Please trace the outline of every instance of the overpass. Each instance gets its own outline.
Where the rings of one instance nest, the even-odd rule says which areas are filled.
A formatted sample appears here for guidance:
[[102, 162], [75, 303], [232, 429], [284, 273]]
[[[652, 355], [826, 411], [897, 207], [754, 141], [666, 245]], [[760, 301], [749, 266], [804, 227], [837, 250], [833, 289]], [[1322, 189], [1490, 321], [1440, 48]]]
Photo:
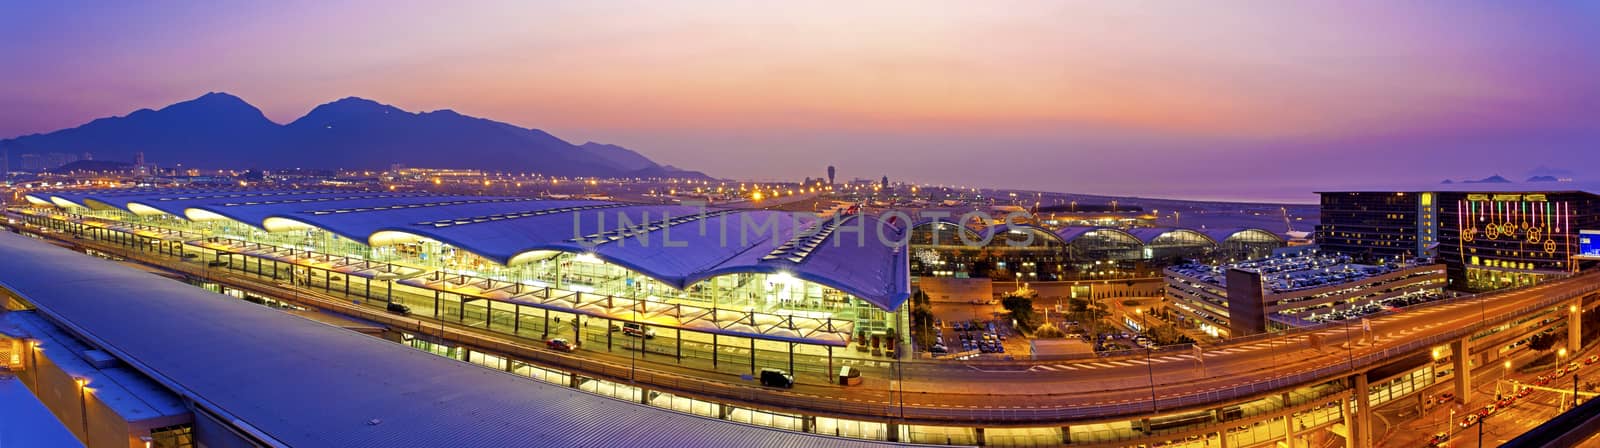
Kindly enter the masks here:
[[[1367, 373], [1449, 345], [1454, 353], [1473, 353], [1474, 335], [1493, 336], [1499, 329], [1528, 315], [1563, 310], [1570, 323], [1599, 283], [1592, 273], [1524, 289], [1441, 301], [1369, 319], [1370, 329], [1357, 322], [1344, 322], [1237, 340], [1198, 352], [1185, 347], [1058, 362], [897, 362], [886, 368], [865, 368], [891, 380], [850, 388], [805, 381], [790, 392], [757, 388], [728, 373], [684, 363], [637, 362], [627, 354], [584, 353], [579, 358], [626, 366], [626, 376], [654, 388], [708, 399], [884, 424], [892, 435], [911, 428], [966, 428], [969, 439], [980, 443], [1001, 433], [1046, 429], [1056, 431], [1059, 441], [1078, 445], [1143, 443], [1185, 437], [1198, 431], [1228, 440], [1228, 427], [1265, 421], [1289, 422], [1286, 417], [1331, 409], [1326, 405], [1337, 404], [1338, 419], [1357, 446], [1364, 445], [1364, 395], [1350, 392], [1368, 387]], [[94, 247], [167, 267], [185, 266], [178, 257], [153, 253], [148, 242], [124, 235], [119, 246], [89, 239], [63, 239], [68, 243]], [[1158, 428], [1164, 416], [1198, 411], [1216, 414], [1210, 422], [1168, 431]], [[495, 344], [504, 352], [524, 353], [562, 367], [583, 366], [568, 355], [541, 354], [537, 347], [518, 348]], [[1263, 400], [1280, 402], [1253, 414], [1225, 416], [1227, 407]], [[1454, 355], [1457, 384], [1471, 384], [1470, 357]], [[1084, 440], [1080, 428], [1107, 426], [1112, 434]], [[263, 278], [229, 274], [229, 281], [261, 283]], [[1457, 399], [1469, 399], [1470, 388], [1462, 388]], [[301, 290], [309, 296], [330, 291]], [[1579, 325], [1567, 325], [1572, 335], [1579, 331]]]

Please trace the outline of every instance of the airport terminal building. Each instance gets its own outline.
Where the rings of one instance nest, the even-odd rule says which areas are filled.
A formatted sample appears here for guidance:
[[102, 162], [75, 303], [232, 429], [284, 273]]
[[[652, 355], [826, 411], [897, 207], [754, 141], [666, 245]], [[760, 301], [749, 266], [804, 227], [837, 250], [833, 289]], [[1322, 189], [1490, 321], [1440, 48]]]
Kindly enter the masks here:
[[1206, 262], [1232, 262], [1266, 257], [1287, 244], [1284, 238], [1270, 231], [1254, 228], [1196, 229], [1164, 227], [1123, 228], [1088, 226], [1067, 226], [1053, 229], [1029, 224], [1004, 224], [975, 229], [954, 222], [927, 220], [911, 226], [909, 238], [912, 255], [910, 270], [916, 276], [952, 277], [987, 277], [999, 280], [1042, 281], [1126, 278], [1186, 260]]
[[[346, 296], [404, 305], [415, 313], [529, 338], [571, 337], [580, 344], [611, 347], [631, 344], [649, 354], [708, 357], [725, 365], [796, 369], [795, 356], [825, 358], [831, 370], [836, 348], [857, 347], [849, 356], [890, 357], [907, 332], [900, 306], [910, 295], [907, 250], [898, 244], [903, 232], [870, 216], [846, 215], [826, 217], [773, 211], [634, 204], [601, 201], [324, 190], [224, 190], [124, 189], [27, 196], [34, 207], [13, 210], [13, 216], [43, 228], [123, 242], [146, 251], [180, 255], [192, 262], [273, 278]], [[739, 348], [739, 355], [692, 349], [701, 346]], [[635, 341], [642, 331], [659, 342]]]

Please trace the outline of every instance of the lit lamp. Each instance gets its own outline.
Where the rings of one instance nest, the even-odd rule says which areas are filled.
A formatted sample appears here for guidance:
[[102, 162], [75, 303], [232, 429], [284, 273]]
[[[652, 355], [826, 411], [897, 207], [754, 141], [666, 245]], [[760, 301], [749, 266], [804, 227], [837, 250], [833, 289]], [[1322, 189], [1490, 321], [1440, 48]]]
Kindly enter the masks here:
[[75, 382], [79, 391], [80, 397], [80, 412], [83, 435], [85, 441], [88, 440], [89, 434], [87, 416], [86, 394], [90, 390], [86, 388], [87, 378], [81, 377], [75, 377]]

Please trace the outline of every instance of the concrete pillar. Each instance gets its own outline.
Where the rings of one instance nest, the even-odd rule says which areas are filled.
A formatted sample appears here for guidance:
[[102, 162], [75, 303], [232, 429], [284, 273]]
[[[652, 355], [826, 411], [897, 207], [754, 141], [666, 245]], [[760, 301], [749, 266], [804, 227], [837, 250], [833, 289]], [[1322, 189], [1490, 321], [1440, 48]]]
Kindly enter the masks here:
[[1351, 431], [1357, 448], [1366, 448], [1371, 446], [1372, 418], [1373, 409], [1370, 400], [1370, 388], [1366, 374], [1353, 375], [1354, 390], [1356, 403], [1356, 411], [1353, 415], [1354, 424]]
[[[899, 425], [895, 423], [886, 423], [886, 440], [890, 442], [899, 442]], [[977, 442], [978, 446], [983, 444], [983, 434], [981, 428], [979, 428], [975, 432], [976, 434]]]
[[1231, 444], [1228, 437], [1228, 430], [1225, 426], [1217, 431], [1219, 444], [1221, 448], [1230, 448]]
[[1060, 428], [1062, 435], [1062, 440], [1061, 438], [1063, 444], [1071, 444], [1072, 442], [1070, 426], [1061, 426]]
[[1581, 334], [1581, 325], [1582, 297], [1575, 299], [1568, 304], [1567, 309], [1567, 346], [1568, 352], [1572, 355], [1572, 359], [1576, 359], [1578, 354], [1582, 347]]
[[[1284, 415], [1285, 435], [1284, 444], [1291, 448], [1295, 446], [1294, 442], [1295, 436], [1295, 418], [1294, 414]], [[1282, 405], [1286, 408], [1291, 407], [1291, 399], [1288, 393], [1281, 394]]]
[[1355, 430], [1353, 426], [1354, 417], [1353, 419], [1354, 410], [1352, 409], [1354, 402], [1352, 398], [1347, 398], [1342, 401], [1340, 408], [1341, 414], [1341, 420], [1345, 427], [1345, 448], [1357, 448], [1355, 434]]
[[1470, 362], [1471, 342], [1466, 338], [1451, 343], [1452, 357], [1453, 361], [1455, 398], [1457, 403], [1464, 405], [1469, 402], [1472, 396], [1472, 372]]
[[977, 446], [986, 446], [986, 440], [984, 428], [979, 427], [974, 429], [975, 441]]

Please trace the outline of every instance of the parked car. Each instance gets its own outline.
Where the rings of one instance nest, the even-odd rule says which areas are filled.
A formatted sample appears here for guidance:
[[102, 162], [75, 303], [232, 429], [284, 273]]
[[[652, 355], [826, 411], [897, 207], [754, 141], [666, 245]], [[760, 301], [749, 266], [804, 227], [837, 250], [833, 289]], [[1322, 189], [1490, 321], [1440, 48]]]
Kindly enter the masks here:
[[392, 313], [398, 314], [403, 316], [411, 314], [411, 310], [409, 306], [398, 303], [389, 302], [386, 306], [386, 310]]
[[1531, 394], [1532, 389], [1528, 387], [1523, 387], [1517, 392], [1516, 397], [1519, 398], [1524, 398], [1530, 394]]
[[1465, 428], [1469, 427], [1478, 422], [1481, 417], [1477, 414], [1468, 414], [1459, 424], [1460, 428]]
[[1454, 399], [1455, 395], [1451, 392], [1445, 392], [1437, 395], [1437, 402], [1441, 404], [1448, 402]]
[[791, 374], [779, 369], [764, 368], [760, 372], [760, 381], [762, 385], [767, 387], [792, 388], [794, 384], [794, 378]]
[[561, 338], [547, 340], [547, 347], [554, 350], [570, 353], [576, 351], [577, 347], [575, 344], [570, 343], [567, 339]]
[[1591, 355], [1584, 360], [1584, 365], [1591, 365], [1600, 360], [1600, 355]]
[[1431, 437], [1429, 441], [1429, 447], [1437, 447], [1442, 446], [1445, 442], [1449, 440], [1450, 434], [1447, 432], [1438, 432]]
[[1485, 405], [1483, 409], [1478, 412], [1479, 417], [1486, 417], [1494, 414], [1497, 409], [1497, 405], [1492, 403], [1491, 404]]

